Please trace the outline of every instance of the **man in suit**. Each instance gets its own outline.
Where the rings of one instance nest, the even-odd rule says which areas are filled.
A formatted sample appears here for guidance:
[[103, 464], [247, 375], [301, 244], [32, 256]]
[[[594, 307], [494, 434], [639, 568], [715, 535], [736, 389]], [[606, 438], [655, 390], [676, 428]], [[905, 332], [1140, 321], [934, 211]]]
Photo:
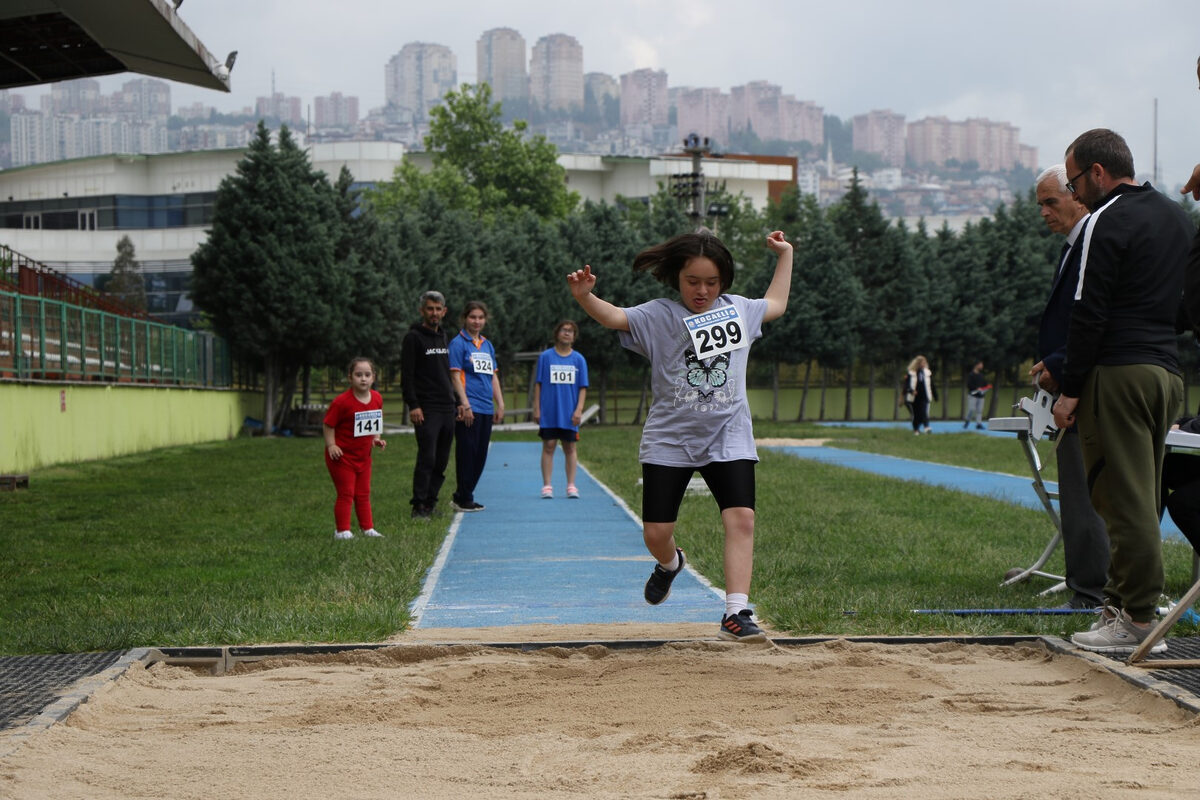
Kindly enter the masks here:
[[[1164, 585], [1159, 508], [1165, 438], [1182, 402], [1183, 387], [1176, 346], [1176, 328], [1190, 246], [1196, 229], [1182, 208], [1149, 185], [1136, 183], [1133, 158], [1125, 139], [1109, 129], [1092, 129], [1078, 136], [1065, 153], [1069, 189], [1092, 213], [1083, 231], [1080, 276], [1071, 313], [1061, 391], [1052, 411], [1060, 429], [1077, 422], [1093, 505], [1105, 520], [1110, 541], [1110, 573], [1105, 587], [1106, 607], [1091, 630], [1074, 634], [1071, 642], [1085, 649], [1114, 654], [1132, 653], [1148, 638]], [[1166, 643], [1158, 640], [1149, 652], [1165, 651]]]
[[[1070, 315], [1079, 278], [1081, 233], [1088, 217], [1087, 209], [1067, 190], [1067, 175], [1064, 165], [1058, 164], [1043, 171], [1036, 180], [1036, 197], [1042, 218], [1052, 232], [1067, 237], [1057, 261], [1050, 295], [1040, 321], [1038, 337], [1038, 360], [1031, 372], [1040, 388], [1057, 395], [1062, 380]], [[1091, 505], [1077, 427], [1059, 431], [1060, 440], [1055, 449], [1058, 470], [1059, 510], [1063, 539], [1066, 584], [1073, 594], [1060, 608], [1067, 609], [1097, 608], [1105, 604], [1103, 591], [1109, 562], [1109, 544], [1104, 522]]]

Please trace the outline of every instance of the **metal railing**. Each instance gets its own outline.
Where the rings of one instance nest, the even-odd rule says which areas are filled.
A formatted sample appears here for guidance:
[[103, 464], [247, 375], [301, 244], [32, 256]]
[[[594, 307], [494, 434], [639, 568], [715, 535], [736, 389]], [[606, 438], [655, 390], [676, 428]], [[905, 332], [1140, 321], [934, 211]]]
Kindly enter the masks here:
[[0, 244], [0, 290], [12, 290], [23, 294], [71, 303], [82, 307], [99, 309], [124, 316], [149, 319], [145, 311], [127, 304], [117, 297], [99, 291], [12, 249], [6, 245]]
[[211, 333], [184, 329], [43, 297], [35, 297], [16, 292], [0, 291], [0, 378], [59, 380], [92, 380], [215, 387], [228, 387], [233, 385], [233, 363], [227, 342]]

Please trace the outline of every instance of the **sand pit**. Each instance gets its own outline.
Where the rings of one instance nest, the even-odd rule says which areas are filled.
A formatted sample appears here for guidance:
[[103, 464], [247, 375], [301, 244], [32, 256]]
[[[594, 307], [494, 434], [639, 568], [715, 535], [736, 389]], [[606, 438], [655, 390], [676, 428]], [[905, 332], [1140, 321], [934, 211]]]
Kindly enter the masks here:
[[1022, 798], [1042, 796], [1172, 798], [1194, 796], [1200, 774], [1196, 718], [1159, 696], [1139, 689], [1084, 660], [1050, 653], [1039, 644], [1009, 647], [863, 644], [840, 641], [786, 648], [694, 641], [648, 649], [558, 648], [527, 652], [463, 645], [404, 644], [387, 649], [263, 662], [218, 678], [167, 665], [136, 667], [64, 721], [36, 735], [0, 764], [0, 798], [256, 797], [281, 798], [859, 798]]

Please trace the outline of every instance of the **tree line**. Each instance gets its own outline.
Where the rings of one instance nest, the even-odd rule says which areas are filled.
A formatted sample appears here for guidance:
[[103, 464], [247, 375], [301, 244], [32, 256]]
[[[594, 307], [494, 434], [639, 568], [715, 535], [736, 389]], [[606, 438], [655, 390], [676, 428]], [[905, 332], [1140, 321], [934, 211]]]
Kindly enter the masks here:
[[[634, 276], [629, 266], [639, 250], [697, 226], [665, 186], [648, 200], [584, 204], [568, 189], [553, 146], [518, 121], [507, 127], [486, 85], [460, 87], [434, 110], [426, 145], [433, 162], [427, 173], [404, 161], [391, 180], [360, 193], [346, 168], [332, 181], [316, 170], [285, 127], [275, 141], [261, 122], [245, 157], [218, 188], [209, 238], [193, 254], [193, 299], [238, 356], [257, 364], [264, 379], [267, 431], [313, 368], [342, 367], [353, 355], [367, 355], [385, 367], [397, 365], [402, 337], [417, 317], [417, 298], [429, 288], [446, 294], [452, 321], [467, 300], [483, 300], [491, 310], [487, 331], [504, 366], [518, 353], [544, 349], [556, 321], [568, 317], [581, 321], [580, 349], [587, 357], [601, 400], [614, 375], [639, 374], [645, 364], [582, 314], [565, 288], [565, 274], [588, 263], [598, 275], [597, 294], [619, 305], [635, 305], [667, 291], [647, 275]], [[997, 379], [1012, 383], [1035, 353], [1037, 326], [1063, 239], [1047, 231], [1031, 193], [958, 232], [889, 222], [855, 177], [847, 194], [828, 209], [793, 189], [759, 212], [743, 197], [709, 198], [728, 204], [729, 215], [709, 222], [730, 249], [738, 266], [733, 292], [761, 297], [772, 276], [773, 258], [764, 245], [766, 232], [782, 229], [796, 249], [788, 314], [768, 326], [751, 359], [770, 374], [776, 390], [782, 373], [804, 375], [799, 409], [774, 408], [776, 418], [803, 418], [813, 367], [843, 375], [846, 387], [867, 382], [873, 418], [877, 386], [890, 409], [900, 371], [917, 352], [927, 356], [947, 397], [949, 384], [979, 359]], [[1182, 349], [1194, 363], [1194, 345]]]

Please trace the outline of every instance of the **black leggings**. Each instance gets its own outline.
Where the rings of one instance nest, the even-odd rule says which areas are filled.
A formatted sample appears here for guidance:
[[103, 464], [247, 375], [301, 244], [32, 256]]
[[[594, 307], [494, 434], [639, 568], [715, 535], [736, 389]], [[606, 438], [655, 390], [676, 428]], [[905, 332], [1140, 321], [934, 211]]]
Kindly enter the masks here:
[[721, 511], [728, 508], [743, 507], [755, 509], [755, 460], [738, 460], [726, 462], [712, 462], [699, 468], [666, 466], [642, 463], [643, 485], [642, 522], [661, 523], [675, 522], [688, 484], [694, 473], [698, 470], [716, 500]]
[[913, 402], [912, 407], [913, 418], [912, 423], [913, 430], [918, 432], [924, 427], [929, 427], [929, 415], [930, 403], [928, 399], [923, 397], [918, 396]]

